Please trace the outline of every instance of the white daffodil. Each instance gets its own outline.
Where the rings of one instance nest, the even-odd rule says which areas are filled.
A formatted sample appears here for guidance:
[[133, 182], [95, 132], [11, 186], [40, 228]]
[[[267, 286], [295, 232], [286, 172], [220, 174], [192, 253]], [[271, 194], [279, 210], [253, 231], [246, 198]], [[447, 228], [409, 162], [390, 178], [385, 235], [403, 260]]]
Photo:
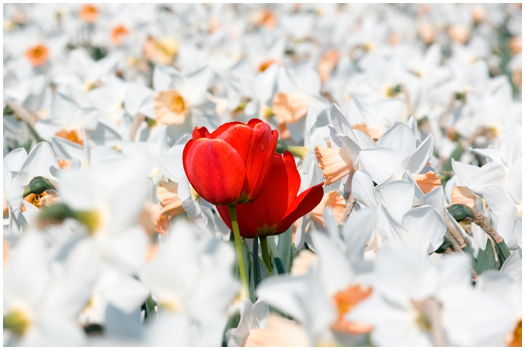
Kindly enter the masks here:
[[268, 119], [273, 114], [272, 105], [272, 100], [276, 90], [277, 72], [278, 74], [279, 69], [277, 64], [272, 64], [262, 72], [259, 73], [254, 77], [249, 85], [252, 91], [251, 96], [252, 96], [252, 100], [248, 102], [244, 108], [244, 112], [247, 117], [250, 118]]
[[[219, 121], [215, 111], [215, 104], [208, 98], [206, 90], [211, 76], [211, 70], [204, 68], [188, 74], [181, 74], [175, 68], [163, 65], [156, 65], [153, 74], [153, 94], [149, 88], [135, 89], [130, 93], [140, 96], [137, 100], [143, 102], [136, 107], [140, 113], [142, 109], [146, 115], [156, 121], [157, 125], [166, 125], [170, 126], [172, 137], [177, 138], [186, 132], [190, 132], [194, 126], [206, 126], [210, 131], [218, 127]], [[130, 99], [126, 98], [126, 104]], [[135, 106], [137, 103], [132, 101]]]
[[488, 205], [490, 210], [498, 216], [497, 231], [505, 240], [510, 249], [515, 249], [522, 246], [522, 158], [519, 158], [513, 165], [508, 174], [508, 183], [507, 188], [495, 186], [486, 186], [482, 194]]
[[[115, 76], [109, 76], [107, 80], [107, 84], [103, 86], [97, 87], [89, 91], [88, 96], [92, 106], [98, 109], [102, 117], [103, 117], [109, 120], [115, 125], [119, 125], [122, 120], [125, 111], [124, 108], [124, 101], [128, 84], [128, 83]], [[129, 133], [129, 129], [125, 131]]]
[[60, 60], [63, 54], [69, 38], [63, 33], [47, 33], [40, 28], [35, 24], [31, 24], [20, 30], [14, 31], [6, 36], [5, 47], [6, 53], [9, 58], [5, 63], [8, 68], [12, 67], [20, 73], [24, 72], [26, 74], [31, 72], [37, 74], [45, 72], [52, 69]]
[[[367, 171], [375, 182], [379, 185], [391, 181], [401, 179], [404, 173], [408, 171], [413, 174], [419, 174], [426, 168], [432, 154], [433, 146], [433, 139], [432, 135], [428, 135], [423, 141], [419, 141], [414, 131], [407, 125], [402, 123], [398, 123], [391, 128], [375, 143], [376, 147], [362, 150], [359, 154], [360, 160], [363, 170]], [[435, 179], [436, 173], [429, 168], [430, 174], [421, 174]]]
[[244, 299], [240, 309], [240, 318], [238, 326], [227, 331], [226, 334], [227, 343], [229, 347], [238, 346], [244, 346], [257, 345], [257, 341], [256, 339], [265, 337], [266, 333], [263, 329], [267, 327], [266, 320], [270, 313], [268, 306], [263, 301], [259, 300], [256, 303], [252, 304], [250, 300]]
[[[76, 102], [62, 94], [58, 93], [53, 96], [50, 115], [49, 118], [44, 119], [37, 122], [35, 128], [39, 135], [47, 141], [60, 144], [65, 141], [75, 143], [83, 147], [88, 147], [88, 142], [86, 130], [95, 130], [99, 114], [97, 110], [81, 108]], [[54, 140], [59, 138], [62, 140]]]
[[470, 283], [469, 264], [467, 257], [459, 255], [447, 257], [437, 266], [433, 265], [425, 256], [413, 251], [401, 243], [397, 243], [383, 246], [379, 253], [375, 268], [376, 278], [372, 295], [354, 308], [345, 319], [349, 321], [365, 322], [373, 325], [371, 341], [376, 346], [475, 346], [501, 340], [497, 344], [501, 345], [504, 335], [513, 325], [513, 316], [503, 302], [488, 294], [473, 289]]
[[52, 181], [53, 183], [58, 180], [51, 172], [51, 167], [59, 167], [49, 143], [41, 142], [27, 154], [24, 148], [19, 148], [9, 153], [4, 159], [4, 176], [3, 180], [4, 202], [4, 217], [10, 210], [9, 224], [11, 228], [14, 223], [18, 230], [22, 229], [27, 224], [32, 222], [39, 211], [40, 206], [45, 204], [48, 200], [52, 202], [56, 196], [56, 192], [52, 191], [44, 192], [40, 194], [31, 194], [24, 196], [24, 186], [27, 186], [33, 178], [40, 176]]
[[[195, 339], [201, 344], [214, 345], [218, 346], [222, 339], [222, 333], [227, 320], [227, 309], [240, 290], [240, 284], [233, 278], [232, 267], [235, 260], [234, 250], [225, 243], [204, 236], [199, 242], [195, 226], [180, 220], [176, 225], [171, 228], [170, 233], [165, 242], [160, 244], [156, 257], [144, 266], [139, 273], [140, 280], [150, 289], [159, 307], [159, 325], [172, 319], [184, 319], [198, 329], [206, 330], [210, 333], [201, 339]], [[166, 344], [173, 337], [168, 337], [164, 342], [160, 339], [156, 340]], [[174, 315], [162, 316], [163, 313]]]
[[78, 214], [76, 218], [87, 226], [89, 234], [84, 238], [91, 242], [101, 251], [105, 260], [116, 264], [127, 272], [133, 272], [143, 265], [148, 245], [148, 238], [144, 228], [147, 224], [143, 222], [143, 211], [148, 192], [147, 188], [145, 162], [140, 156], [136, 156], [113, 161], [102, 164], [92, 169], [83, 169], [60, 172], [60, 183], [58, 187], [61, 201]]
[[102, 268], [94, 285], [89, 301], [80, 314], [78, 320], [82, 325], [86, 326], [92, 324], [104, 325], [106, 322], [106, 311], [108, 303], [127, 314], [129, 314], [141, 306], [148, 296], [148, 290], [141, 282], [129, 275], [120, 272], [106, 265]]
[[[4, 270], [4, 280], [5, 284], [3, 301], [4, 345], [31, 346], [81, 346], [85, 344], [86, 336], [84, 332], [74, 320], [89, 299], [89, 293], [92, 286], [89, 274], [67, 273], [51, 273], [49, 266], [49, 258], [43, 239], [38, 232], [27, 232], [18, 242]], [[78, 256], [75, 263], [89, 264], [86, 260], [80, 262]]]
[[107, 77], [116, 70], [117, 58], [113, 55], [109, 55], [100, 60], [96, 61], [83, 49], [74, 49], [69, 54], [69, 72], [58, 75], [54, 80], [58, 87], [58, 91], [73, 98], [77, 103], [83, 106], [89, 106], [89, 101], [88, 94], [91, 89], [104, 84]]
[[273, 96], [272, 109], [281, 130], [281, 138], [291, 137], [295, 142], [299, 142], [303, 137], [304, 125], [309, 107], [315, 107], [316, 112], [319, 114], [329, 107], [328, 102], [320, 95], [321, 85], [319, 74], [309, 64], [305, 63], [293, 69], [286, 69], [281, 67], [279, 70], [277, 84], [277, 93]]
[[165, 153], [156, 157], [154, 161], [161, 173], [165, 176], [166, 181], [160, 181], [157, 190], [157, 197], [160, 203], [160, 212], [157, 218], [157, 226], [161, 233], [167, 233], [169, 230], [170, 221], [183, 213], [187, 213], [188, 219], [198, 226], [209, 231], [213, 236], [217, 233], [229, 240], [230, 230], [226, 228], [223, 233], [216, 225], [223, 222], [213, 211], [213, 206], [197, 195], [191, 187], [184, 171], [182, 163], [182, 154], [185, 143], [178, 143]]
[[499, 272], [493, 271], [487, 271], [480, 275], [479, 279], [476, 285], [477, 288], [496, 297], [507, 305], [509, 312], [513, 314], [515, 326], [505, 337], [506, 346], [521, 346], [522, 340], [522, 288], [521, 281], [515, 281], [501, 270]]
[[[466, 98], [466, 102], [457, 121], [454, 126], [457, 133], [466, 138], [474, 138], [474, 142], [483, 137], [478, 137], [478, 134], [483, 135], [483, 131], [486, 139], [498, 138], [520, 122], [522, 108], [521, 103], [514, 100], [512, 96], [512, 90], [511, 85], [507, 80], [503, 80], [499, 87], [491, 89], [487, 88], [478, 94], [468, 94]], [[478, 84], [473, 86], [480, 86]]]
[[485, 199], [491, 212], [496, 215], [498, 220], [497, 231], [506, 241], [509, 246], [514, 249], [521, 245], [522, 207], [521, 187], [522, 175], [521, 126], [518, 125], [508, 131], [504, 138], [500, 149], [474, 149], [473, 151], [485, 157], [490, 161], [480, 168], [457, 162], [451, 162], [461, 184], [466, 186], [475, 194]]
[[[417, 84], [418, 80], [416, 76], [407, 72], [404, 68], [400, 60], [396, 57], [392, 57], [388, 58], [378, 54], [370, 54], [362, 65], [366, 75], [366, 89], [368, 89], [366, 96], [371, 102], [375, 102], [387, 99], [397, 99], [402, 97], [405, 104], [405, 111], [404, 115], [411, 115], [412, 113], [410, 105], [417, 101], [418, 96]], [[351, 95], [363, 95], [363, 92], [355, 91]]]
[[[416, 135], [415, 119], [411, 119], [408, 126], [402, 123], [398, 123], [388, 130], [376, 143], [365, 133], [359, 130], [354, 130], [350, 125], [347, 119], [334, 104], [330, 113], [335, 128], [331, 128], [332, 140], [342, 148], [324, 149], [317, 146], [316, 155], [326, 180], [325, 184], [330, 184], [358, 169], [366, 170], [377, 184], [381, 184], [400, 179], [407, 170], [418, 175], [426, 166], [432, 154], [433, 140], [431, 134], [421, 142]], [[436, 177], [435, 171], [425, 176]]]
[[376, 229], [379, 236], [373, 240], [374, 244], [370, 244], [367, 250], [376, 249], [379, 240], [385, 242], [402, 241], [416, 251], [426, 254], [432, 253], [442, 244], [446, 228], [443, 216], [432, 206], [424, 205], [413, 207], [415, 200], [415, 188], [414, 184], [404, 180], [394, 181], [375, 188], [370, 175], [363, 171], [357, 171], [354, 175], [352, 182], [352, 192], [359, 204], [375, 210], [377, 216]]
[[290, 276], [283, 276], [273, 277], [262, 282], [258, 287], [256, 293], [265, 302], [292, 317], [308, 331], [310, 344], [355, 345], [362, 343], [364, 334], [368, 333], [370, 329], [366, 324], [346, 322], [344, 315], [356, 305], [368, 297], [371, 292], [368, 287], [355, 279], [355, 274], [349, 262], [333, 240], [321, 233], [315, 233], [313, 238], [319, 260], [317, 264], [313, 266], [308, 274], [296, 277]]

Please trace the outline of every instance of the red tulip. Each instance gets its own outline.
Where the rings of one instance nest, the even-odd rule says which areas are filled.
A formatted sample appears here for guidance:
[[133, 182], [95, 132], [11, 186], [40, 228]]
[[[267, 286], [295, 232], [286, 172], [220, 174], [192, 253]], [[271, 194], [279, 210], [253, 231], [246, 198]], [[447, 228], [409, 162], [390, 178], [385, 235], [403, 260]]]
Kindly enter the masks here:
[[183, 152], [183, 164], [185, 172], [191, 185], [199, 195], [209, 202], [216, 205], [230, 205], [238, 203], [246, 203], [255, 199], [261, 192], [267, 177], [276, 148], [278, 133], [275, 129], [273, 132], [268, 124], [258, 119], [252, 119], [246, 124], [234, 122], [224, 124], [210, 134], [205, 127], [194, 128], [192, 140], [188, 141]]
[[[290, 151], [285, 151], [282, 155], [275, 153], [268, 179], [260, 196], [253, 202], [236, 206], [237, 216], [240, 231], [240, 235], [246, 238], [252, 238], [262, 236], [276, 235], [284, 232], [299, 218], [312, 210], [319, 204], [323, 197], [323, 183], [313, 186], [297, 196], [301, 183], [301, 179], [296, 167], [295, 161]], [[228, 206], [217, 206], [220, 216], [231, 230], [232, 229]]]

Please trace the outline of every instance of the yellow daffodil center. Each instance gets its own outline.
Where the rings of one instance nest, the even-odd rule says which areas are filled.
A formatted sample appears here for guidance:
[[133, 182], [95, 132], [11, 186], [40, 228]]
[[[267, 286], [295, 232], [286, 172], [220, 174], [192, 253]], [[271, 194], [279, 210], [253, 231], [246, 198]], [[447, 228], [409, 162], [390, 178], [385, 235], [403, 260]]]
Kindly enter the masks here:
[[144, 53], [147, 59], [151, 61], [157, 61], [163, 64], [171, 64], [178, 51], [178, 44], [173, 38], [169, 37], [159, 40], [149, 37], [144, 48]]
[[30, 313], [20, 309], [17, 309], [12, 311], [3, 317], [3, 327], [10, 330], [18, 336], [22, 337], [31, 323], [31, 318]]
[[171, 312], [175, 313], [181, 310], [181, 303], [178, 297], [174, 295], [169, 295], [171, 296], [163, 296], [165, 297], [159, 299], [158, 304], [159, 308], [162, 308]]
[[268, 119], [274, 115], [274, 113], [271, 107], [265, 106], [263, 108], [263, 114], [266, 119]]
[[43, 194], [33, 194], [33, 193], [24, 198], [25, 200], [38, 208], [40, 208], [42, 204], [41, 201], [42, 198], [48, 194], [45, 192], [41, 193]]
[[429, 320], [425, 318], [422, 314], [418, 312], [416, 318], [416, 323], [420, 329], [424, 330], [422, 331], [427, 331], [427, 332], [431, 330], [431, 324]]
[[105, 210], [95, 210], [91, 211], [75, 211], [74, 218], [79, 221], [87, 227], [91, 235], [95, 235], [99, 233], [105, 225], [106, 220], [105, 215]]
[[179, 95], [174, 95], [171, 100], [171, 110], [176, 113], [182, 113], [185, 109], [185, 103], [183, 98]]
[[158, 93], [154, 100], [154, 105], [156, 116], [156, 121], [162, 125], [182, 124], [190, 111], [190, 107], [188, 106], [187, 102], [177, 90], [169, 89], [171, 90], [162, 91]]

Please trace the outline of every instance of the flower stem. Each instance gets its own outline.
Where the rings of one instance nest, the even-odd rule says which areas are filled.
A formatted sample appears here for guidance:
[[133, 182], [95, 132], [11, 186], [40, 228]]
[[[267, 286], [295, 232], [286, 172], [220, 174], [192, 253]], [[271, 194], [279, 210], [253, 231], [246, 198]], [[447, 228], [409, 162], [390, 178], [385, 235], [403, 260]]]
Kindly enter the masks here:
[[241, 239], [240, 234], [236, 213], [235, 204], [233, 205], [229, 205], [229, 211], [232, 224], [232, 228], [233, 230], [236, 249], [240, 273], [241, 281], [244, 291], [245, 296], [249, 298], [250, 295], [249, 292], [248, 282], [246, 274], [246, 270], [244, 260], [244, 255], [243, 255]]
[[270, 258], [269, 253], [268, 245], [266, 236], [260, 236], [259, 239], [261, 244], [261, 248], [263, 259], [264, 262], [270, 274], [271, 277], [272, 275], [272, 271]]
[[343, 226], [346, 222], [351, 214], [356, 203], [356, 201], [355, 197], [352, 192], [347, 199], [345, 210], [341, 219], [339, 223], [339, 225]]

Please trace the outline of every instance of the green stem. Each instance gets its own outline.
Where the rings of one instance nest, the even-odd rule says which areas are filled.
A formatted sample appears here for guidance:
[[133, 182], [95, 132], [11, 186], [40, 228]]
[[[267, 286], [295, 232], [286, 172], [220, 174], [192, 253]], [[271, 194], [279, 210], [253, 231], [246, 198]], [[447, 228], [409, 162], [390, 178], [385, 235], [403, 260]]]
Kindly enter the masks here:
[[241, 281], [244, 291], [246, 297], [249, 298], [250, 295], [249, 292], [248, 282], [246, 274], [246, 270], [245, 266], [241, 240], [237, 217], [236, 213], [235, 204], [233, 205], [229, 205], [229, 211], [232, 224], [232, 231], [233, 229], [235, 243], [239, 266]]
[[498, 243], [497, 244], [505, 259], [505, 260], [509, 258], [510, 256], [510, 252], [507, 246], [506, 245], [505, 241], [503, 239]]
[[270, 258], [268, 245], [266, 236], [260, 236], [259, 238], [261, 246], [261, 250], [263, 258], [263, 260], [270, 274], [271, 277], [272, 275], [272, 271], [271, 262]]

